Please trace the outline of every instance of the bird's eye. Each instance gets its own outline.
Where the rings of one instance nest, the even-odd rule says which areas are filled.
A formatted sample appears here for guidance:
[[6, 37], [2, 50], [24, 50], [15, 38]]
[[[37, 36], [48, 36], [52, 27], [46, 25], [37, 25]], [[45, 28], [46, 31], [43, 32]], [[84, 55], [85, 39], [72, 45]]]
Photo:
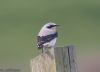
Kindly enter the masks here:
[[46, 27], [49, 28], [49, 29], [53, 27], [55, 27], [55, 25], [50, 25]]

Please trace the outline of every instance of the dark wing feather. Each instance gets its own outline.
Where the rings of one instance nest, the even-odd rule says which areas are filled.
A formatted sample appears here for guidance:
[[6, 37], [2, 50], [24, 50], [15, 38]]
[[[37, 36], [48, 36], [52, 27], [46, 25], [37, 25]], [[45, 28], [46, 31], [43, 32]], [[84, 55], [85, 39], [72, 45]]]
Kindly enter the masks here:
[[39, 49], [42, 48], [43, 48], [43, 44], [47, 42], [49, 42], [55, 38], [58, 37], [58, 33], [56, 31], [56, 33], [45, 36], [40, 36], [42, 37], [38, 36], [37, 35], [37, 39], [38, 43], [37, 44]]

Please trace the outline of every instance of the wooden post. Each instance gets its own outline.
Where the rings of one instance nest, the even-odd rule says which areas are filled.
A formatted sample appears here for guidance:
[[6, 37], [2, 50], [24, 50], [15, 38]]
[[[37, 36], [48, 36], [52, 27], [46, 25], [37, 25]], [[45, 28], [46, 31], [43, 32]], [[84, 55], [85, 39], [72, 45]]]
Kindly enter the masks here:
[[[48, 51], [40, 55], [35, 58], [34, 57], [31, 61], [31, 68], [32, 72], [56, 72], [56, 67], [54, 53], [54, 48], [53, 48]], [[51, 53], [52, 53], [52, 54], [51, 55]]]
[[55, 48], [55, 56], [56, 66], [57, 72], [76, 72], [76, 67], [75, 54], [74, 47], [72, 46], [64, 46], [66, 47], [61, 47]]
[[66, 47], [61, 47], [53, 48], [42, 54], [31, 60], [31, 68], [32, 72], [78, 72], [76, 71], [75, 54], [74, 47], [72, 46], [64, 46]]

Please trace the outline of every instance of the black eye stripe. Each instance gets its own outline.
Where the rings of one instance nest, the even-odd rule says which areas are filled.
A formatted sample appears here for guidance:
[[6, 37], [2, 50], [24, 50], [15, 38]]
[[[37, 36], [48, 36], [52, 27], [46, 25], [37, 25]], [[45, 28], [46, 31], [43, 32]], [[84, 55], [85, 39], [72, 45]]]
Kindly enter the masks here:
[[51, 26], [47, 26], [47, 28], [51, 28], [57, 26], [55, 25], [49, 25]]

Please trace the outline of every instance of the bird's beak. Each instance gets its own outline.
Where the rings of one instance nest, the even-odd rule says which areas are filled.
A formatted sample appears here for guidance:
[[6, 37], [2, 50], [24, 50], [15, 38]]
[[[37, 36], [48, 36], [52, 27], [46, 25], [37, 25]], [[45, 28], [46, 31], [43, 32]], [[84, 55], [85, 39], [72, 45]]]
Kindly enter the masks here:
[[56, 25], [57, 27], [61, 25]]

